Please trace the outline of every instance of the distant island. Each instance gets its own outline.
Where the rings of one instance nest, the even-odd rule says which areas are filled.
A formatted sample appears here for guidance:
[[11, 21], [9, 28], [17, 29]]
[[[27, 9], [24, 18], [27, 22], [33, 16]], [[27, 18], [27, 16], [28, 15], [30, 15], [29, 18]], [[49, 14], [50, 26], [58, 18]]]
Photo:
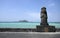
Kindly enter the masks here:
[[23, 22], [30, 22], [26, 20], [20, 20], [18, 21], [1, 21], [0, 23], [12, 23]]
[[26, 20], [25, 20], [21, 20], [18, 22], [30, 22]]

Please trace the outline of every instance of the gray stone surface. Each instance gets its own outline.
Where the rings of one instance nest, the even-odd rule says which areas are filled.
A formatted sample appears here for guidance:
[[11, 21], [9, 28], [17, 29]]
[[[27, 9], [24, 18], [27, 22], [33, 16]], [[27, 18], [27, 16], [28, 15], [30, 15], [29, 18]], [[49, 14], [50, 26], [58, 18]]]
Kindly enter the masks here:
[[56, 30], [54, 26], [36, 26], [36, 31], [39, 32], [56, 32]]
[[40, 25], [44, 26], [48, 26], [47, 18], [48, 18], [47, 14], [46, 7], [42, 7], [41, 10], [41, 15], [40, 19], [41, 17], [41, 21]]
[[45, 32], [47, 33], [43, 32], [0, 32], [0, 38], [60, 38], [60, 32]]

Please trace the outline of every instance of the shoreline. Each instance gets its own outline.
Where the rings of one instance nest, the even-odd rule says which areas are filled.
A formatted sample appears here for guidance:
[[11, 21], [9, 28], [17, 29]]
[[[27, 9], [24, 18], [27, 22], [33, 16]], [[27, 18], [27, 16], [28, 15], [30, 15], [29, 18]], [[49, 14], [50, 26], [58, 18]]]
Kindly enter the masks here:
[[[0, 32], [36, 32], [36, 28], [0, 28]], [[60, 32], [60, 28], [56, 28], [56, 32]]]

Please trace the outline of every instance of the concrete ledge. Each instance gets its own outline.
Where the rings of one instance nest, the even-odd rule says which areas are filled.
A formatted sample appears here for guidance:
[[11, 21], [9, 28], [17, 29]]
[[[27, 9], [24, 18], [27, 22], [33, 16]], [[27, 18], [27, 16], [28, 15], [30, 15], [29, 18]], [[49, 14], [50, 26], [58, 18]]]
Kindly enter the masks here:
[[[0, 28], [0, 32], [37, 32], [37, 29], [35, 28], [31, 29], [33, 28]], [[56, 28], [56, 32], [60, 32], [60, 28]]]
[[35, 28], [31, 29], [33, 28], [0, 28], [0, 32], [35, 32], [37, 30]]

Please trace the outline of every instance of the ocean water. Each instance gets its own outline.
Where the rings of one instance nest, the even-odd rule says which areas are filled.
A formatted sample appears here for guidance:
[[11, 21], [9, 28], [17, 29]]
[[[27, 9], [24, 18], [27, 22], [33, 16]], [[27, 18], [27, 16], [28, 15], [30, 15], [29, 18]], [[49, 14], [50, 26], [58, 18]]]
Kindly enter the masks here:
[[[26, 22], [20, 22], [18, 23], [0, 23], [0, 28], [36, 28], [37, 25], [40, 25], [40, 23], [36, 22], [31, 22], [33, 23], [29, 22], [28, 23]], [[49, 23], [50, 27], [51, 25], [57, 27], [55, 28], [60, 28], [60, 23], [58, 22], [51, 22]]]

